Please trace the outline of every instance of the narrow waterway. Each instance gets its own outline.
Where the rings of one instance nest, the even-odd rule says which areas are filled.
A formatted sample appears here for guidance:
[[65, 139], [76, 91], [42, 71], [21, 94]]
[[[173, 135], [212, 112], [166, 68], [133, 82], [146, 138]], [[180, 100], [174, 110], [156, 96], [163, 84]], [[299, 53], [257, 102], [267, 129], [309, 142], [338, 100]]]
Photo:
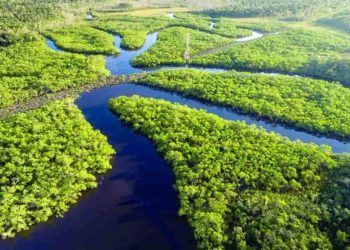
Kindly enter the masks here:
[[[263, 121], [250, 116], [238, 114], [229, 109], [189, 99], [177, 94], [132, 84], [110, 86], [83, 93], [76, 103], [90, 124], [107, 136], [109, 143], [116, 149], [117, 153], [113, 160], [113, 169], [101, 178], [98, 188], [85, 194], [80, 201], [67, 212], [63, 218], [52, 218], [49, 222], [36, 225], [30, 231], [20, 234], [16, 238], [0, 242], [0, 249], [172, 249], [195, 249], [195, 243], [192, 232], [185, 218], [180, 218], [177, 214], [179, 207], [177, 195], [173, 187], [174, 179], [171, 169], [162, 158], [158, 155], [154, 146], [147, 138], [134, 132], [130, 127], [126, 126], [113, 114], [108, 109], [109, 98], [137, 95], [156, 98], [187, 105], [194, 108], [200, 108], [230, 120], [238, 120], [263, 127], [267, 130], [276, 132], [291, 139], [318, 144], [326, 144], [332, 146], [335, 152], [350, 152], [350, 144], [331, 139], [320, 137]], [[134, 67], [129, 63], [133, 58], [148, 50], [157, 41], [157, 32], [149, 35], [143, 47], [135, 51], [124, 50], [120, 47], [121, 41], [120, 37], [115, 36], [115, 45], [120, 49], [121, 54], [117, 56], [106, 56], [107, 66], [111, 73], [115, 75], [148, 72], [156, 70], [140, 69]], [[54, 43], [47, 38], [48, 46], [57, 51], [61, 51]], [[248, 40], [257, 39], [263, 35], [254, 33]], [[202, 69], [215, 72], [221, 69]], [[173, 67], [163, 67], [160, 69], [169, 69]]]
[[46, 38], [46, 45], [51, 49], [57, 52], [62, 52], [62, 50], [56, 46], [55, 42], [52, 40], [48, 38]]
[[241, 38], [235, 40], [238, 42], [245, 42], [258, 39], [262, 37], [263, 37], [263, 33], [256, 31], [252, 31], [252, 35], [248, 37], [245, 37]]

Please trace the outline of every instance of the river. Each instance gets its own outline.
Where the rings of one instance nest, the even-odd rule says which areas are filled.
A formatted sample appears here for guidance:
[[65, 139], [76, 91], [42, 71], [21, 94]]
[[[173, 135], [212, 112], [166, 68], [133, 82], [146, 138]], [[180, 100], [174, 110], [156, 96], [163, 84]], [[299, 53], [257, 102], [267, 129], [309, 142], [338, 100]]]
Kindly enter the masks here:
[[[85, 193], [78, 203], [74, 206], [61, 218], [52, 218], [49, 222], [36, 225], [29, 231], [19, 234], [13, 239], [0, 241], [0, 249], [135, 249], [195, 249], [195, 241], [191, 230], [185, 219], [178, 216], [179, 203], [176, 192], [173, 188], [174, 177], [170, 167], [166, 163], [157, 153], [152, 143], [144, 136], [133, 132], [131, 128], [123, 124], [117, 117], [108, 110], [108, 102], [110, 98], [121, 96], [131, 96], [135, 94], [146, 97], [151, 97], [187, 105], [194, 108], [200, 108], [230, 120], [239, 120], [262, 127], [269, 131], [273, 131], [294, 140], [331, 145], [335, 152], [350, 152], [350, 144], [323, 137], [318, 137], [314, 135], [264, 121], [250, 116], [238, 114], [230, 109], [201, 102], [183, 97], [179, 94], [158, 90], [143, 86], [127, 83], [97, 89], [90, 92], [83, 93], [76, 103], [90, 124], [107, 136], [109, 143], [116, 149], [117, 153], [112, 162], [113, 169], [101, 178], [98, 188]], [[135, 57], [148, 50], [157, 40], [158, 33], [154, 33], [147, 36], [146, 42], [141, 49], [134, 51], [122, 50], [120, 37], [115, 36], [115, 45], [120, 49], [121, 54], [117, 56], [106, 56], [107, 67], [112, 74], [116, 75], [148, 72], [156, 70], [141, 69], [133, 67], [129, 62]], [[243, 41], [257, 39], [263, 35], [254, 33]], [[47, 39], [48, 46], [57, 51], [61, 51], [53, 42]], [[224, 71], [220, 69], [202, 69], [214, 72]], [[173, 67], [163, 67], [160, 69], [170, 69]]]

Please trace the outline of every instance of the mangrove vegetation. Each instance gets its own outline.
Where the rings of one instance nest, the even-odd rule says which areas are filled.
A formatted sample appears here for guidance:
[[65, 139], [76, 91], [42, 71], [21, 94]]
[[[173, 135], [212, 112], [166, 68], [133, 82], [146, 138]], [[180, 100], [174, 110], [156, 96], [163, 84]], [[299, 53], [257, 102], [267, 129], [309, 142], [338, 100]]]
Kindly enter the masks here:
[[241, 69], [257, 71], [277, 72], [291, 74], [300, 74], [330, 80], [339, 81], [345, 83], [350, 83], [350, 76], [349, 74], [350, 62], [349, 58], [345, 56], [350, 50], [350, 40], [348, 36], [339, 34], [327, 34], [315, 31], [308, 31], [307, 30], [289, 30], [277, 34], [266, 36], [258, 40], [232, 47], [228, 49], [212, 54], [194, 58], [191, 63], [197, 65], [215, 67], [223, 67], [233, 69]]
[[[200, 31], [182, 27], [171, 27], [159, 32], [158, 39], [155, 45], [146, 52], [132, 60], [133, 65], [145, 67], [154, 67], [162, 65], [181, 65], [186, 64], [187, 60], [184, 55], [187, 51], [191, 56], [202, 51], [230, 43], [233, 40], [214, 34], [210, 34]], [[188, 39], [190, 44], [188, 49], [186, 45], [186, 39]]]
[[107, 54], [109, 55], [118, 54], [118, 49], [114, 45], [114, 39], [113, 35], [107, 33], [90, 27], [85, 25], [80, 25], [76, 26], [70, 26], [59, 29], [47, 32], [47, 36], [54, 41], [57, 46], [67, 51], [78, 53], [91, 54]]
[[43, 38], [37, 41], [21, 43], [17, 43], [8, 47], [0, 48], [0, 107], [3, 107], [27, 100], [33, 97], [47, 93], [54, 92], [93, 82], [102, 77], [108, 76], [109, 74], [105, 67], [105, 59], [101, 56], [94, 56], [84, 57], [83, 55], [67, 53], [58, 53], [48, 48]]
[[317, 80], [309, 78], [280, 75], [270, 75], [247, 73], [241, 73], [233, 71], [228, 73], [210, 73], [197, 70], [184, 69], [180, 70], [158, 71], [147, 75], [142, 78], [137, 80], [138, 83], [166, 89], [166, 90], [179, 92], [181, 94], [217, 104], [224, 105], [240, 111], [246, 113], [255, 115], [261, 118], [265, 118], [273, 122], [279, 122], [319, 134], [345, 139], [350, 139], [350, 124], [346, 121], [350, 121], [350, 115], [348, 111], [350, 108], [350, 90], [337, 83], [331, 83], [321, 80]]
[[70, 100], [53, 102], [39, 109], [17, 115], [0, 120], [0, 234], [2, 238], [12, 237], [18, 232], [29, 229], [32, 224], [47, 221], [50, 216], [63, 216], [70, 206], [76, 202], [83, 191], [97, 186], [96, 175], [106, 172], [111, 166], [109, 162], [114, 151], [108, 144], [105, 136], [91, 127], [76, 106]]
[[[269, 133], [262, 129], [239, 122], [228, 121], [202, 111], [163, 101], [134, 96], [132, 97], [119, 97], [110, 101], [110, 109], [114, 112], [125, 122], [154, 142], [158, 150], [173, 168], [176, 178], [176, 186], [181, 202], [180, 215], [185, 215], [193, 228], [200, 249], [248, 249], [252, 248], [267, 249], [330, 249], [334, 246], [348, 244], [349, 225], [345, 223], [349, 217], [347, 204], [342, 192], [347, 192], [344, 185], [349, 176], [349, 159], [344, 156], [334, 156], [330, 148], [326, 146], [319, 147], [315, 145], [291, 141], [274, 133]], [[331, 175], [341, 173], [347, 173], [343, 181], [332, 179]], [[337, 209], [330, 204], [337, 199]], [[324, 189], [325, 185], [334, 187]], [[332, 237], [335, 233], [340, 237]], [[330, 220], [336, 217], [340, 220]]]

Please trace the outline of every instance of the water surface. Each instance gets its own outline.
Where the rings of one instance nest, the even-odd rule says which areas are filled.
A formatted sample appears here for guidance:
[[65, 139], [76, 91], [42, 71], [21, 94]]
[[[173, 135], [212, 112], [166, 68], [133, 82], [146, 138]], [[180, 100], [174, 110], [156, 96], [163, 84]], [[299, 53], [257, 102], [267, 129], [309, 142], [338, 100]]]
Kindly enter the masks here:
[[255, 40], [260, 38], [263, 37], [263, 33], [256, 31], [252, 31], [252, 35], [250, 36], [237, 39], [235, 40], [238, 42], [245, 42]]
[[[229, 120], [238, 120], [264, 128], [269, 131], [275, 132], [294, 140], [300, 140], [306, 142], [312, 142], [319, 145], [324, 144], [332, 146], [335, 152], [350, 152], [350, 144], [331, 139], [316, 136], [257, 119], [253, 117], [236, 113], [229, 109], [182, 97], [181, 95], [132, 84], [123, 84], [114, 86], [110, 86], [83, 93], [76, 103], [90, 124], [107, 136], [109, 143], [116, 149], [117, 153], [113, 160], [113, 169], [101, 179], [98, 188], [85, 194], [80, 201], [67, 212], [63, 218], [53, 218], [47, 223], [42, 223], [35, 226], [29, 231], [19, 235], [12, 240], [0, 241], [0, 249], [133, 249], [195, 249], [195, 243], [192, 232], [185, 219], [177, 215], [179, 205], [177, 194], [173, 188], [174, 178], [170, 166], [157, 154], [154, 146], [147, 138], [134, 132], [129, 126], [125, 126], [118, 118], [108, 110], [108, 102], [110, 98], [136, 95], [161, 99], [186, 105], [190, 107], [203, 109]], [[134, 58], [147, 50], [156, 42], [158, 34], [154, 33], [147, 36], [146, 42], [141, 49], [134, 51], [125, 50], [120, 47], [121, 41], [120, 37], [115, 36], [115, 45], [122, 53], [117, 56], [106, 56], [108, 70], [114, 75], [129, 74], [154, 71], [161, 69], [171, 69], [180, 67], [164, 67], [156, 69], [141, 69], [133, 67], [129, 62]], [[261, 37], [261, 33], [253, 32], [252, 36], [236, 40], [239, 42], [257, 39]], [[47, 45], [57, 51], [61, 51], [51, 40], [47, 39]], [[214, 72], [225, 71], [221, 69], [200, 69]], [[168, 16], [173, 18], [173, 12]]]
[[46, 45], [51, 49], [57, 52], [61, 52], [63, 51], [59, 48], [57, 46], [54, 41], [48, 38], [46, 38]]

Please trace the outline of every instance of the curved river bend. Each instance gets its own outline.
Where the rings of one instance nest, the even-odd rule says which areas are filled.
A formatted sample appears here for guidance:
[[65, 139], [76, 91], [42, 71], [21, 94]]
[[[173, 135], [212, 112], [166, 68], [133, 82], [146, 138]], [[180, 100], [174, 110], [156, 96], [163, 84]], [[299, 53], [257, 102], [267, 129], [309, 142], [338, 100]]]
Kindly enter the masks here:
[[[320, 137], [263, 121], [250, 116], [238, 114], [229, 109], [185, 98], [180, 95], [143, 86], [131, 84], [110, 86], [83, 93], [76, 103], [92, 126], [106, 135], [110, 144], [118, 151], [113, 160], [113, 169], [101, 178], [99, 187], [86, 193], [77, 204], [70, 209], [63, 218], [52, 218], [49, 222], [36, 225], [28, 232], [18, 235], [15, 239], [0, 241], [0, 249], [136, 249], [195, 249], [195, 242], [192, 232], [184, 218], [180, 218], [177, 214], [179, 207], [177, 195], [172, 186], [174, 179], [171, 169], [157, 153], [152, 143], [145, 137], [134, 132], [130, 127], [126, 126], [113, 114], [108, 109], [108, 102], [110, 98], [121, 96], [131, 96], [136, 94], [145, 97], [151, 97], [187, 105], [194, 108], [200, 108], [230, 120], [240, 120], [263, 127], [269, 131], [273, 131], [294, 140], [331, 145], [335, 152], [350, 152], [350, 144], [331, 139]], [[121, 37], [115, 36], [115, 45], [122, 51], [118, 57], [106, 56], [107, 66], [111, 73], [115, 75], [147, 72], [152, 70], [134, 68], [130, 63], [133, 58], [149, 49], [157, 41], [157, 32], [148, 36], [143, 48], [136, 51], [127, 51], [120, 48]], [[48, 47], [60, 51], [52, 41], [47, 40]], [[258, 38], [262, 35], [255, 33], [244, 41]], [[201, 69], [215, 72], [221, 69]], [[173, 67], [162, 67], [168, 69]]]

